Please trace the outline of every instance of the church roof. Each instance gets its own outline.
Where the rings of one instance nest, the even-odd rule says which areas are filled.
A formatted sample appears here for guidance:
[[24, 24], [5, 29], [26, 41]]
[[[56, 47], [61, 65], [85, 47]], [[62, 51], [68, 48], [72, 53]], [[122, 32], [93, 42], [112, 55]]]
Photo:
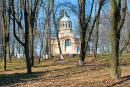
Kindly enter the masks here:
[[60, 22], [61, 21], [71, 21], [70, 18], [65, 15], [61, 18]]

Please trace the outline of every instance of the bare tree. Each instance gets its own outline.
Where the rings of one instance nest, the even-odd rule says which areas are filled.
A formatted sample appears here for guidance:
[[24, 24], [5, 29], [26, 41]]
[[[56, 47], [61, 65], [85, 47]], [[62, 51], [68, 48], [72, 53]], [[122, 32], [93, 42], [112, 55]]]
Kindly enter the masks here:
[[85, 13], [86, 15], [85, 8], [86, 8], [85, 3], [86, 0], [78, 0], [78, 9], [79, 7], [78, 15], [80, 27], [80, 33], [81, 45], [80, 58], [79, 65], [84, 65], [84, 61], [86, 53], [86, 51], [88, 47], [92, 32], [96, 22], [97, 18], [99, 17], [100, 11], [104, 3], [104, 0], [99, 0], [99, 5], [97, 13], [95, 16], [93, 21], [92, 24], [91, 28], [89, 28], [89, 26], [92, 14], [94, 2], [94, 0], [92, 0], [92, 2], [89, 16], [88, 16], [86, 20], [86, 16]]
[[6, 70], [6, 64], [7, 54], [6, 56], [7, 52], [7, 46], [9, 38], [8, 37], [7, 23], [6, 13], [6, 9], [5, 11], [6, 7], [6, 1], [4, 0], [2, 0], [2, 44], [3, 48], [2, 46], [3, 54], [3, 69]]
[[[35, 16], [39, 0], [35, 0], [34, 2], [34, 6], [29, 6], [30, 5], [28, 1], [24, 0], [25, 1], [20, 0], [20, 2], [21, 6], [20, 6], [23, 11], [23, 15], [22, 16], [22, 11], [21, 9], [21, 16], [20, 20], [18, 20], [15, 14], [14, 2], [15, 4], [14, 0], [10, 0], [12, 1], [11, 4], [12, 8], [11, 8], [13, 19], [13, 30], [14, 36], [17, 40], [24, 48], [25, 55], [26, 57], [27, 69], [27, 73], [31, 74], [30, 73], [32, 72], [31, 68], [32, 64], [32, 54], [30, 53], [32, 53], [31, 49], [32, 51], [31, 47], [32, 47], [31, 39], [32, 41], [31, 36], [31, 29], [33, 29], [34, 23], [31, 22], [34, 22], [35, 18]], [[22, 17], [23, 16], [24, 14], [24, 20], [25, 32], [25, 36], [24, 38], [25, 42], [22, 42], [18, 36], [17, 37], [15, 26], [15, 22], [17, 23], [22, 30], [24, 30], [23, 26], [22, 25], [22, 21], [21, 23]], [[31, 13], [30, 14], [30, 10], [31, 8]], [[27, 7], [31, 7], [29, 8]]]
[[[98, 31], [99, 26], [100, 14], [97, 18], [94, 31], [93, 33], [94, 33], [93, 43], [94, 41], [93, 46], [94, 44], [93, 51], [93, 57], [96, 58], [97, 56], [97, 51], [98, 41], [99, 29]], [[97, 12], [96, 11], [98, 3], [96, 1], [95, 6], [95, 16]]]
[[122, 29], [125, 19], [127, 6], [127, 0], [123, 0], [123, 3], [122, 0], [110, 0], [110, 15], [111, 31], [111, 37], [112, 51], [111, 66], [111, 77], [115, 79], [120, 79], [121, 77], [121, 72], [119, 64], [119, 46], [120, 42], [119, 44], [120, 38], [120, 33]]
[[52, 57], [51, 52], [51, 27], [50, 26], [51, 22], [50, 22], [52, 11], [52, 0], [45, 1], [46, 4], [43, 5], [43, 11], [44, 11], [46, 15], [45, 20], [45, 30], [46, 36], [45, 34], [46, 38], [46, 57], [47, 59]]
[[[129, 13], [127, 9], [126, 21], [125, 19], [124, 28], [123, 26], [124, 30], [123, 28], [122, 32], [123, 30], [126, 31], [122, 33], [121, 31], [121, 33], [120, 48], [120, 56], [122, 56], [122, 53], [127, 49], [128, 45], [130, 42], [130, 36], [129, 23]], [[121, 46], [122, 45], [124, 46]]]
[[55, 17], [56, 13], [56, 12], [54, 0], [52, 0], [52, 4], [53, 12], [53, 19], [54, 27], [56, 31], [56, 34], [58, 45], [60, 55], [60, 59], [64, 59], [62, 53], [61, 47], [60, 44], [59, 33], [57, 27], [58, 29], [58, 23], [60, 22], [56, 22], [57, 20], [56, 19], [56, 15]]

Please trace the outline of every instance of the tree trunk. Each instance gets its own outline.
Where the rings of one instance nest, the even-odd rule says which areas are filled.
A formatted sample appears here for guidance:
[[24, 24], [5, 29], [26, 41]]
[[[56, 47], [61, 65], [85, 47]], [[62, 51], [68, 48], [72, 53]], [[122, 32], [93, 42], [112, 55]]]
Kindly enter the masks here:
[[78, 11], [79, 16], [78, 14], [79, 18], [79, 22], [81, 30], [80, 31], [80, 35], [81, 43], [80, 48], [81, 46], [80, 55], [79, 65], [84, 65], [84, 61], [86, 53], [85, 47], [86, 41], [85, 43], [86, 33], [86, 29], [85, 16], [85, 0], [78, 0], [79, 12]]
[[115, 79], [120, 79], [121, 77], [121, 73], [119, 63], [119, 46], [120, 36], [120, 32], [118, 32], [118, 22], [117, 24], [118, 20], [117, 18], [119, 14], [117, 14], [118, 12], [118, 8], [116, 6], [117, 3], [115, 3], [115, 0], [111, 0], [110, 3], [111, 8], [110, 11], [110, 16], [111, 30], [111, 40], [112, 50], [111, 65], [110, 72], [111, 70], [111, 77]]
[[51, 58], [52, 54], [51, 56], [51, 36], [50, 23], [50, 16], [47, 16], [45, 28], [46, 28], [46, 59]]
[[31, 74], [32, 70], [31, 69], [32, 66], [31, 61], [31, 50], [30, 49], [31, 45], [30, 38], [30, 32], [31, 34], [29, 26], [29, 20], [28, 13], [26, 7], [26, 0], [25, 2], [24, 14], [25, 18], [24, 16], [25, 24], [25, 46], [24, 47], [26, 59], [27, 65], [27, 73], [30, 74]]
[[64, 59], [61, 48], [59, 37], [58, 32], [58, 30], [56, 35], [57, 39], [58, 45], [60, 55], [60, 59]]
[[30, 48], [29, 46], [30, 53], [31, 61], [30, 61], [32, 66], [34, 66], [34, 50], [33, 52], [34, 46], [34, 42], [33, 38], [34, 40], [33, 36], [34, 38], [33, 33], [33, 27], [32, 22], [33, 22], [30, 18], [30, 20], [31, 20], [29, 25], [28, 23], [29, 35], [30, 38], [29, 41], [30, 46], [29, 44]]
[[58, 23], [57, 25], [56, 21], [55, 12], [54, 6], [55, 8], [54, 0], [52, 0], [52, 4], [53, 12], [53, 19], [54, 27], [56, 31], [56, 35], [58, 46], [60, 55], [60, 59], [64, 59], [61, 48], [60, 43], [59, 36], [59, 32], [57, 28]]
[[[119, 41], [120, 37], [118, 33], [118, 36], [115, 32], [115, 30], [113, 30], [111, 31], [112, 35], [112, 40], [111, 38], [112, 42], [111, 45], [112, 43], [112, 51], [111, 64], [111, 77], [116, 79], [120, 79], [121, 77], [121, 72], [119, 64]], [[117, 39], [118, 39], [118, 40], [117, 41]]]
[[[94, 1], [95, 0], [92, 0], [91, 8], [89, 17], [88, 18], [87, 20], [86, 17], [85, 13], [86, 15], [85, 10], [86, 6], [85, 5], [85, 0], [78, 0], [78, 5], [79, 9], [78, 14], [80, 27], [81, 29], [80, 28], [81, 33], [80, 31], [81, 35], [80, 34], [81, 42], [81, 47], [80, 56], [80, 60], [79, 64], [81, 65], [85, 64], [83, 62], [85, 58], [87, 47], [88, 49], [90, 39], [93, 31], [93, 29], [95, 25], [95, 23], [100, 14], [100, 11], [104, 2], [104, 0], [100, 0], [99, 3], [99, 5], [97, 13], [94, 18], [94, 22], [93, 20], [92, 25], [89, 30], [89, 26], [88, 26], [90, 22], [93, 9]], [[86, 30], [88, 32], [86, 36]]]
[[80, 58], [79, 65], [84, 65], [84, 61], [86, 53], [85, 47], [86, 41], [85, 40], [86, 34], [85, 30], [82, 34], [81, 32], [80, 38], [81, 36], [80, 40], [81, 38], [81, 43], [80, 48], [81, 46], [80, 54]]
[[30, 38], [28, 37], [30, 37], [29, 33], [29, 29], [28, 24], [26, 21], [27, 21], [25, 17], [26, 22], [25, 20], [25, 30], [26, 28], [25, 33], [25, 47], [24, 47], [26, 59], [27, 65], [27, 73], [29, 73], [30, 75], [31, 71], [31, 65], [32, 67], [31, 60], [31, 56], [30, 51], [31, 53], [30, 48]]
[[47, 38], [48, 42], [48, 56], [51, 60], [52, 55], [51, 54], [51, 36], [50, 23], [50, 17], [48, 20], [48, 29], [47, 27], [48, 31], [47, 29], [48, 33], [48, 40]]
[[26, 61], [27, 69], [27, 73], [30, 74], [32, 73], [31, 66], [32, 68], [31, 62], [31, 58], [29, 53], [29, 49], [28, 44], [25, 44], [24, 51], [25, 51]]
[[8, 58], [11, 63], [10, 53], [10, 49], [9, 44], [8, 42], [6, 49], [7, 51], [6, 56], [7, 54], [7, 60]]
[[6, 4], [5, 0], [2, 0], [2, 5], [3, 3], [2, 8], [2, 31], [3, 35], [2, 33], [3, 37], [2, 36], [3, 40], [3, 45], [2, 43], [3, 49], [3, 70], [6, 70], [6, 60], [7, 54], [6, 56], [7, 52], [7, 43], [8, 39], [7, 36], [7, 32], [6, 19], [6, 11], [5, 13]]
[[98, 32], [99, 22], [99, 18], [97, 18], [96, 22], [96, 26], [94, 34], [94, 43], [93, 56], [95, 59], [97, 56], [97, 51], [98, 39]]

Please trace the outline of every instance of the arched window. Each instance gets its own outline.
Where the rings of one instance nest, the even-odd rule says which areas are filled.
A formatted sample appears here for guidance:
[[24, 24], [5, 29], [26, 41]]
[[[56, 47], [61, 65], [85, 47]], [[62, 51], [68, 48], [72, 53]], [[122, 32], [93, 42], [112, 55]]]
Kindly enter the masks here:
[[65, 46], [71, 46], [71, 40], [70, 39], [66, 39], [65, 42]]

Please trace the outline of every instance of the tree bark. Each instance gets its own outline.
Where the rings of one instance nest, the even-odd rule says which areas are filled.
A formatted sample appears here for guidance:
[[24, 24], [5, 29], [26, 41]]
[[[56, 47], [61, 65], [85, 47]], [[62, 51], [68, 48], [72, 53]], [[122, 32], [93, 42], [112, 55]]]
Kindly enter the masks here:
[[7, 44], [8, 40], [7, 31], [7, 26], [6, 22], [7, 24], [6, 16], [5, 7], [6, 9], [6, 4], [5, 0], [2, 0], [2, 5], [3, 3], [2, 8], [2, 31], [3, 35], [2, 33], [3, 38], [2, 36], [3, 40], [3, 46], [2, 44], [3, 48], [3, 70], [6, 70], [6, 64], [7, 60], [6, 62], [7, 56]]
[[36, 15], [38, 7], [38, 1], [40, 0], [35, 0], [34, 5], [34, 9], [33, 7], [32, 0], [31, 1], [31, 9], [30, 7], [31, 11], [30, 14], [31, 12], [30, 16], [29, 20], [30, 19], [31, 32], [30, 30], [31, 34], [31, 41], [30, 39], [31, 43], [31, 48], [30, 46], [31, 50], [31, 63], [33, 67], [34, 65], [34, 26], [36, 19]]
[[81, 49], [80, 52], [80, 56], [79, 65], [84, 65], [84, 61], [86, 53], [86, 50], [84, 50], [85, 48], [85, 44], [86, 44], [85, 40], [86, 34], [86, 30], [85, 25], [86, 27], [85, 18], [85, 0], [78, 0], [79, 13], [78, 11], [79, 16], [78, 14], [80, 27], [81, 28], [80, 32], [81, 46], [80, 44]]
[[46, 22], [45, 20], [46, 24], [45, 22], [46, 35], [46, 57], [49, 57], [47, 59], [52, 57], [51, 52], [51, 35], [50, 22], [51, 24], [50, 20], [52, 12], [52, 5], [51, 7], [52, 3], [51, 5], [52, 1], [53, 0], [49, 0], [47, 3], [47, 8], [45, 9], [46, 15]]
[[120, 49], [119, 51], [120, 37], [120, 33], [123, 26], [125, 20], [126, 10], [126, 5], [127, 7], [126, 2], [127, 4], [126, 0], [124, 0], [124, 8], [122, 10], [122, 15], [121, 12], [122, 5], [121, 7], [122, 3], [121, 5], [121, 0], [110, 0], [110, 15], [111, 31], [111, 40], [112, 50], [111, 65], [110, 72], [111, 70], [111, 77], [118, 80], [121, 78], [121, 72], [119, 64], [120, 63], [119, 58]]
[[99, 17], [98, 19], [97, 17], [96, 24], [94, 35], [94, 44], [93, 57], [96, 58], [97, 56], [97, 51], [98, 39], [98, 33], [99, 21]]

